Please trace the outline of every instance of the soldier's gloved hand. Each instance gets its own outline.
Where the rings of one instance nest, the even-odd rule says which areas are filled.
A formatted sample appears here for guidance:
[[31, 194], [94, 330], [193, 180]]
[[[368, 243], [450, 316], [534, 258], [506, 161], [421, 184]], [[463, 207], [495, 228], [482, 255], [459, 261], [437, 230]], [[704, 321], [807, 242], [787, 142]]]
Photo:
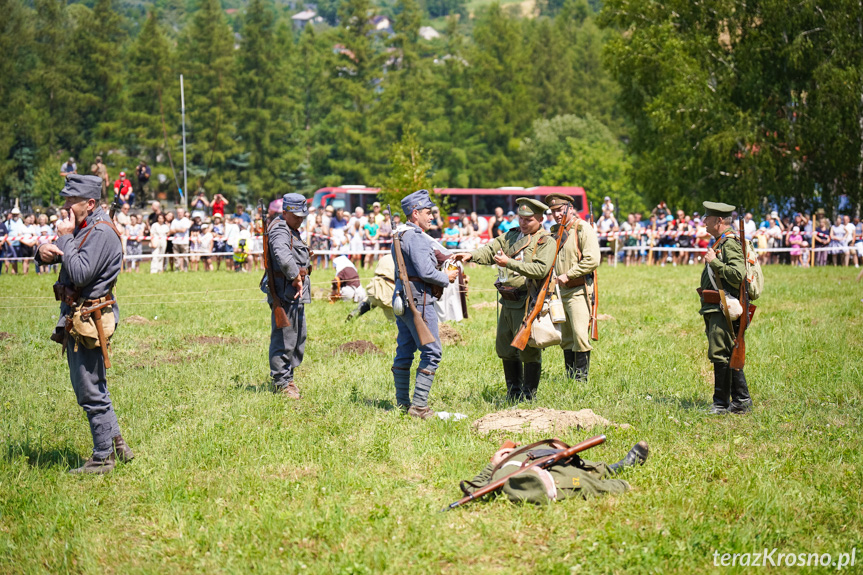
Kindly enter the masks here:
[[56, 245], [52, 244], [44, 244], [38, 248], [38, 253], [40, 258], [43, 263], [50, 263], [54, 262], [57, 258], [63, 256], [63, 252]]
[[455, 270], [451, 270], [447, 271], [447, 274], [449, 282], [452, 283], [457, 279], [458, 275], [458, 271], [457, 269]]
[[491, 464], [495, 466], [499, 465], [501, 462], [513, 452], [515, 448], [506, 447], [499, 450], [492, 456], [491, 460]]
[[298, 299], [302, 296], [303, 288], [302, 276], [297, 276], [292, 282], [293, 287], [297, 290], [295, 294], [294, 299]]

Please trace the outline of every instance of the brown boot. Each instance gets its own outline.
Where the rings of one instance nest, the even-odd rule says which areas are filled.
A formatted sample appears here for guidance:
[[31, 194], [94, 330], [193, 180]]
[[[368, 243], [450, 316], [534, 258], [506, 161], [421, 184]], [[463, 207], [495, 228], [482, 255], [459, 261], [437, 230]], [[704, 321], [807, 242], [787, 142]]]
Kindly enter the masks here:
[[281, 389], [281, 393], [287, 397], [291, 399], [300, 400], [302, 397], [296, 384], [292, 381], [285, 386]]
[[124, 440], [121, 435], [119, 435], [113, 438], [113, 442], [114, 452], [116, 456], [116, 460], [122, 463], [125, 463], [130, 461], [135, 457], [131, 449]]
[[115, 466], [115, 456], [113, 452], [110, 455], [103, 459], [97, 459], [92, 456], [87, 460], [83, 466], [69, 471], [69, 473], [76, 474], [107, 474], [114, 470]]
[[426, 407], [411, 406], [406, 413], [410, 416], [421, 419], [426, 420], [434, 417], [435, 413], [432, 409], [426, 406]]

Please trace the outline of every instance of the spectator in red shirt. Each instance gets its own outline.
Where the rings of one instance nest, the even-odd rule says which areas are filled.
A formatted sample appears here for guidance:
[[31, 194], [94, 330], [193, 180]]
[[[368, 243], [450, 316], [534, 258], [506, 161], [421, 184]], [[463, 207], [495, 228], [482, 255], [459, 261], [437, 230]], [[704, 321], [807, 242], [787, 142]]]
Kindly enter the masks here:
[[119, 197], [120, 201], [123, 203], [127, 203], [131, 206], [134, 205], [134, 194], [131, 182], [126, 176], [125, 172], [120, 172], [119, 177], [114, 184], [115, 194], [115, 198]]
[[224, 220], [225, 212], [225, 208], [229, 202], [220, 193], [216, 193], [213, 198], [211, 204], [212, 216], [220, 215]]

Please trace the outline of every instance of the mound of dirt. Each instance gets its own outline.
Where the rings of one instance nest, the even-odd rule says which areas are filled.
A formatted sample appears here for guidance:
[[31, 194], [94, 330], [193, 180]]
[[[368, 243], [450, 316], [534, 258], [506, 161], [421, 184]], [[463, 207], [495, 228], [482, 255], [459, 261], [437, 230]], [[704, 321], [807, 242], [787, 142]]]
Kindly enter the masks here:
[[439, 334], [442, 344], [453, 345], [462, 343], [463, 339], [460, 333], [453, 327], [445, 323], [441, 323], [439, 326]]
[[363, 355], [372, 353], [375, 354], [383, 354], [382, 350], [380, 349], [373, 343], [365, 340], [356, 340], [358, 341], [353, 341], [343, 344], [336, 349], [334, 353], [341, 353]]
[[14, 338], [14, 335], [10, 333], [6, 332], [0, 332], [0, 341], [8, 339]]
[[610, 320], [614, 320], [616, 319], [612, 316], [607, 314], [599, 314], [596, 316], [597, 320], [601, 321]]
[[482, 302], [469, 306], [473, 309], [477, 309], [478, 310], [480, 309], [493, 308], [497, 305], [496, 302], [490, 301], [492, 302]]
[[626, 424], [618, 425], [596, 414], [590, 409], [583, 409], [579, 411], [563, 411], [544, 408], [520, 409], [506, 410], [489, 414], [473, 422], [472, 427], [477, 433], [486, 434], [494, 431], [523, 432], [561, 433], [572, 427], [581, 430], [588, 430], [596, 426], [617, 426], [623, 428], [630, 427]]
[[123, 320], [125, 323], [139, 325], [147, 325], [153, 323], [145, 317], [138, 315], [131, 315]]

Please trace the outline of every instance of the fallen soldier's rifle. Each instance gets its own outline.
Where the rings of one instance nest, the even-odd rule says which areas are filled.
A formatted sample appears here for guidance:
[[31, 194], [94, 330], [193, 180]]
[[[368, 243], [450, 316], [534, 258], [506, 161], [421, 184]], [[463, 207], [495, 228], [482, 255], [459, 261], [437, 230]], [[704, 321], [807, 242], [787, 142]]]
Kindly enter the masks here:
[[441, 512], [453, 509], [494, 492], [503, 487], [509, 479], [527, 472], [534, 468], [547, 469], [559, 462], [568, 460], [581, 452], [604, 443], [606, 439], [606, 435], [600, 435], [588, 439], [571, 447], [548, 456], [537, 459], [531, 462], [527, 460], [523, 463], [521, 468], [509, 474], [502, 478], [492, 482], [444, 508]]

